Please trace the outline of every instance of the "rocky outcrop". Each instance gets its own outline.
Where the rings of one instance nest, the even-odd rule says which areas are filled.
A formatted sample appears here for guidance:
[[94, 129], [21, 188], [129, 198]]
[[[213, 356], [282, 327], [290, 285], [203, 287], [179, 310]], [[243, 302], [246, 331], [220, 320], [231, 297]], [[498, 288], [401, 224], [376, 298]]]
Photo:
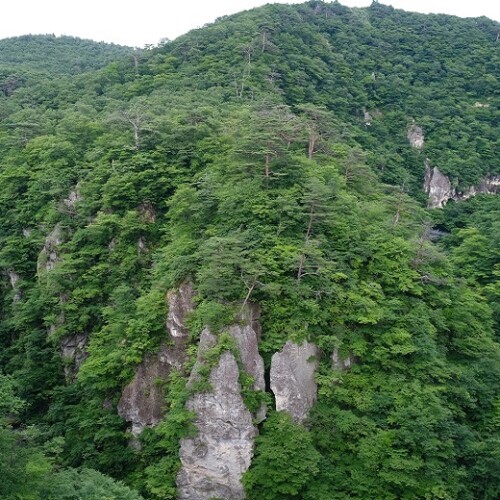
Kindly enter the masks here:
[[317, 357], [319, 352], [317, 347], [313, 344], [305, 341], [300, 346], [288, 340], [283, 349], [272, 356], [270, 376], [271, 382], [271, 389], [275, 396], [276, 404], [276, 410], [286, 410], [296, 422], [302, 422], [307, 418], [309, 411], [317, 399], [317, 386], [314, 375], [318, 365]]
[[162, 420], [164, 413], [164, 392], [161, 381], [165, 381], [173, 368], [180, 370], [185, 362], [185, 350], [169, 345], [163, 344], [158, 353], [146, 355], [142, 362], [137, 368], [133, 380], [124, 389], [118, 405], [118, 414], [131, 424], [131, 431], [134, 436], [138, 436], [145, 428], [155, 426]]
[[83, 334], [76, 334], [64, 337], [60, 342], [61, 351], [64, 362], [64, 369], [66, 380], [71, 381], [76, 377], [82, 362], [83, 362], [87, 355], [86, 351], [87, 341], [87, 336]]
[[145, 428], [157, 425], [162, 420], [164, 413], [164, 393], [161, 381], [166, 381], [172, 370], [181, 370], [186, 360], [186, 347], [188, 332], [185, 323], [186, 317], [194, 308], [194, 293], [191, 285], [186, 283], [180, 286], [179, 290], [171, 291], [167, 294], [168, 309], [169, 309], [166, 323], [168, 335], [166, 340], [161, 345], [158, 353], [146, 355], [142, 362], [137, 368], [133, 379], [124, 389], [118, 405], [118, 414], [131, 424], [131, 431], [134, 436], [138, 436]]
[[[258, 433], [253, 421], [262, 421], [265, 417], [265, 404], [253, 415], [244, 403], [239, 382], [240, 368], [253, 377], [253, 389], [257, 391], [265, 391], [264, 364], [258, 350], [258, 339], [260, 335], [259, 308], [254, 305], [245, 305], [240, 312], [235, 323], [226, 330], [234, 341], [240, 365], [232, 352], [227, 351], [222, 354], [216, 366], [212, 368], [209, 379], [211, 391], [194, 394], [188, 401], [187, 408], [196, 414], [195, 425], [197, 429], [197, 436], [181, 440], [180, 455], [182, 466], [177, 479], [178, 489], [178, 498], [187, 500], [216, 498], [227, 499], [245, 499], [241, 478], [249, 467], [253, 453], [254, 436]], [[205, 363], [205, 356], [208, 350], [217, 345], [217, 337], [206, 328], [202, 333], [199, 344], [197, 359], [188, 384], [194, 389], [196, 383], [202, 380], [200, 372]]]
[[[242, 399], [238, 364], [233, 354], [227, 350], [221, 356], [217, 364], [212, 370], [210, 376], [211, 391], [192, 395], [187, 404], [187, 408], [196, 414], [195, 425], [197, 429], [197, 437], [181, 439], [180, 456], [182, 466], [177, 477], [178, 498], [182, 500], [207, 500], [213, 498], [237, 500], [246, 498], [240, 479], [249, 467], [253, 453], [253, 444], [257, 431], [252, 422], [252, 416]], [[202, 351], [216, 344], [216, 338], [206, 329], [200, 341], [198, 363], [203, 362]], [[197, 374], [190, 381], [197, 380]]]
[[408, 128], [407, 137], [409, 142], [411, 146], [417, 149], [422, 149], [424, 145], [424, 136], [423, 129], [415, 124], [413, 124]]
[[336, 347], [333, 351], [331, 356], [332, 368], [338, 370], [342, 371], [346, 371], [350, 369], [358, 360], [356, 356], [350, 351], [345, 357], [341, 355], [340, 350]]
[[453, 197], [453, 189], [449, 178], [441, 173], [437, 167], [431, 168], [429, 160], [426, 160], [426, 169], [424, 185], [424, 190], [428, 196], [428, 208], [442, 208], [447, 202], [447, 201]]
[[477, 193], [484, 194], [500, 194], [500, 175], [495, 176], [489, 176], [482, 180], [477, 189]]
[[178, 290], [172, 290], [167, 293], [168, 312], [166, 322], [166, 327], [171, 337], [176, 338], [182, 338], [188, 336], [188, 330], [185, 324], [185, 321], [189, 313], [194, 310], [194, 292], [191, 283], [185, 283], [180, 286]]
[[67, 198], [63, 200], [63, 202], [66, 208], [69, 212], [74, 213], [75, 213], [76, 209], [78, 203], [82, 201], [82, 197], [80, 193], [79, 186], [78, 184], [69, 194]]
[[156, 220], [156, 212], [153, 206], [149, 201], [144, 201], [139, 207], [139, 212], [144, 223], [154, 223]]
[[63, 240], [63, 233], [61, 225], [57, 224], [51, 232], [47, 236], [43, 247], [39, 255], [37, 263], [37, 271], [38, 275], [43, 270], [48, 272], [51, 271], [59, 260], [58, 250], [58, 246], [62, 244]]
[[453, 186], [449, 178], [440, 172], [438, 168], [430, 166], [430, 162], [427, 158], [426, 163], [426, 170], [424, 184], [424, 190], [428, 195], [428, 208], [442, 208], [449, 200], [460, 201], [465, 200], [478, 194], [496, 194], [500, 193], [500, 176], [489, 176], [483, 179], [478, 186], [471, 186], [463, 190], [460, 190]]
[[[253, 389], [256, 391], [265, 391], [264, 364], [263, 360], [259, 353], [260, 324], [258, 320], [260, 316], [260, 311], [258, 306], [252, 304], [244, 307], [237, 318], [237, 323], [233, 325], [229, 328], [229, 332], [235, 343], [238, 349], [241, 363], [245, 372], [253, 378]], [[257, 412], [255, 416], [257, 422], [264, 421], [266, 414], [266, 407], [264, 404]]]
[[18, 303], [21, 299], [21, 290], [18, 284], [19, 280], [20, 280], [20, 276], [17, 272], [13, 271], [8, 271], [8, 274], [12, 290], [14, 291], [14, 296], [12, 300], [13, 304], [14, 304]]

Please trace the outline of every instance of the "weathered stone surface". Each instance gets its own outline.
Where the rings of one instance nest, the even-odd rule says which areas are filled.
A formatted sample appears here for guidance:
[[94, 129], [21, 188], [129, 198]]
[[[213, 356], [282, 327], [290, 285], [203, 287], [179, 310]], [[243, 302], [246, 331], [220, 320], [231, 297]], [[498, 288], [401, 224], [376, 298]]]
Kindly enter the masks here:
[[364, 109], [363, 112], [364, 121], [366, 126], [371, 126], [371, 123], [373, 119], [372, 115], [369, 112]]
[[87, 336], [83, 334], [76, 334], [72, 335], [65, 336], [60, 342], [60, 345], [62, 356], [65, 362], [64, 370], [66, 379], [69, 381], [73, 380], [78, 372], [81, 364], [87, 356], [86, 350], [87, 342]]
[[500, 193], [500, 176], [488, 176], [482, 180], [478, 186], [470, 186], [461, 191], [453, 187], [449, 178], [441, 173], [437, 167], [431, 168], [428, 158], [426, 161], [426, 171], [424, 185], [424, 191], [429, 195], [428, 204], [428, 208], [442, 208], [451, 199], [457, 201], [462, 201], [472, 197], [479, 193], [482, 194], [496, 194]]
[[309, 411], [317, 399], [317, 386], [314, 375], [318, 365], [318, 348], [313, 344], [305, 341], [300, 346], [288, 340], [281, 352], [276, 353], [272, 356], [270, 376], [271, 382], [271, 389], [275, 396], [276, 404], [276, 410], [286, 410], [296, 422], [303, 422], [307, 417]]
[[422, 149], [424, 145], [424, 136], [423, 129], [415, 124], [412, 124], [409, 128], [407, 133], [407, 137], [409, 142], [411, 146], [418, 149]]
[[260, 333], [260, 326], [258, 319], [260, 316], [260, 311], [257, 305], [247, 305], [240, 313], [237, 323], [230, 327], [229, 331], [237, 346], [240, 354], [240, 358], [244, 369], [247, 374], [253, 377], [254, 381], [253, 389], [258, 390], [265, 391], [264, 364], [263, 360], [259, 353], [258, 336]]
[[69, 194], [67, 198], [63, 200], [64, 205], [70, 210], [73, 211], [75, 210], [77, 203], [79, 203], [82, 199], [79, 189], [79, 188], [78, 184]]
[[185, 324], [186, 317], [194, 308], [193, 298], [194, 293], [191, 285], [186, 283], [180, 286], [179, 290], [172, 290], [166, 295], [169, 309], [166, 325], [168, 333], [168, 341], [161, 345], [158, 353], [146, 355], [143, 361], [137, 368], [133, 379], [124, 389], [118, 405], [118, 414], [131, 424], [131, 430], [135, 437], [140, 434], [145, 427], [155, 426], [162, 420], [164, 412], [164, 393], [161, 382], [167, 379], [172, 369], [181, 370], [186, 360], [186, 355], [185, 351], [188, 333]]
[[205, 328], [202, 332], [200, 337], [197, 354], [197, 358], [195, 363], [192, 369], [188, 382], [188, 387], [191, 387], [202, 378], [198, 373], [205, 363], [204, 356], [207, 350], [212, 348], [217, 345], [217, 337], [211, 333], [209, 329]]
[[168, 309], [168, 313], [166, 322], [166, 326], [169, 331], [171, 336], [175, 338], [184, 337], [188, 335], [188, 331], [185, 322], [188, 314], [194, 310], [194, 292], [191, 283], [185, 283], [180, 286], [178, 291], [169, 291], [167, 295]]
[[431, 168], [428, 158], [426, 161], [426, 171], [424, 185], [424, 189], [428, 196], [428, 208], [442, 208], [447, 202], [447, 201], [453, 197], [454, 190], [448, 177], [442, 174], [437, 167]]
[[17, 284], [20, 278], [20, 277], [18, 273], [14, 271], [9, 271], [8, 274], [12, 289], [14, 290], [17, 288]]
[[[210, 376], [211, 392], [195, 394], [187, 403], [187, 407], [197, 415], [195, 425], [198, 431], [196, 437], [181, 440], [180, 457], [182, 466], [177, 477], [178, 498], [182, 500], [206, 500], [213, 498], [236, 500], [245, 498], [241, 478], [244, 472], [249, 468], [253, 452], [253, 441], [257, 432], [252, 423], [252, 416], [242, 400], [238, 366], [233, 353], [225, 352], [221, 356], [217, 366], [213, 368]], [[206, 329], [201, 337], [198, 362], [202, 361], [203, 350], [214, 345], [215, 337]]]
[[173, 367], [181, 369], [185, 359], [185, 353], [174, 346], [162, 345], [158, 353], [146, 355], [142, 362], [137, 368], [133, 380], [124, 389], [118, 405], [118, 414], [127, 421], [131, 423], [131, 431], [134, 436], [138, 436], [145, 428], [157, 425], [163, 419], [164, 403], [164, 392], [160, 382], [166, 380]]
[[51, 232], [47, 236], [43, 247], [39, 255], [37, 263], [37, 271], [39, 274], [41, 270], [50, 271], [54, 268], [59, 259], [57, 248], [63, 241], [63, 233], [61, 225], [57, 224]]
[[[253, 377], [253, 389], [256, 391], [265, 391], [264, 363], [258, 349], [261, 330], [259, 319], [260, 317], [260, 310], [258, 306], [254, 304], [247, 304], [239, 313], [236, 323], [229, 328], [229, 333], [234, 340], [239, 352], [240, 359], [242, 363], [244, 371], [249, 375]], [[257, 423], [261, 422], [266, 418], [267, 408], [264, 403], [255, 413], [254, 418]]]
[[500, 194], [500, 176], [488, 176], [480, 183], [477, 189], [477, 192], [483, 194]]
[[139, 253], [143, 253], [147, 252], [147, 247], [145, 238], [142, 236], [138, 238], [137, 247]]
[[332, 364], [332, 368], [343, 371], [349, 370], [358, 360], [356, 356], [351, 352], [348, 353], [346, 357], [342, 356], [338, 348], [334, 348], [331, 358]]
[[152, 204], [148, 201], [142, 203], [139, 207], [139, 212], [143, 221], [146, 223], [154, 223], [156, 220], [156, 212]]
[[20, 281], [20, 276], [17, 272], [13, 271], [8, 271], [8, 274], [10, 282], [12, 289], [14, 292], [14, 296], [12, 300], [13, 304], [14, 304], [18, 303], [21, 299], [22, 295], [21, 296], [21, 291], [18, 285], [19, 279]]

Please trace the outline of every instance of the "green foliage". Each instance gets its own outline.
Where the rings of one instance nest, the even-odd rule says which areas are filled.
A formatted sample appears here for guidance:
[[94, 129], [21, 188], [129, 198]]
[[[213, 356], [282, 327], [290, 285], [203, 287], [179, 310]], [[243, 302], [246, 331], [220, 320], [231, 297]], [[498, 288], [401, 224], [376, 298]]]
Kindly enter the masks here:
[[[127, 481], [148, 498], [174, 499], [180, 439], [193, 434], [193, 415], [184, 407], [190, 393], [186, 385], [201, 331], [207, 327], [218, 336], [218, 344], [204, 354], [198, 390], [209, 390], [209, 375], [224, 351], [238, 352], [226, 329], [247, 303], [260, 305], [262, 330], [259, 348], [267, 364], [287, 340], [315, 342], [323, 352], [318, 378], [319, 398], [306, 428], [293, 423], [285, 414], [272, 413], [257, 440], [255, 459], [244, 481], [250, 498], [495, 498], [499, 496], [498, 403], [500, 316], [499, 197], [482, 196], [427, 214], [422, 189], [426, 157], [460, 188], [478, 184], [484, 176], [499, 174], [494, 152], [498, 150], [498, 22], [406, 13], [375, 2], [367, 9], [350, 9], [335, 2], [310, 1], [301, 5], [271, 5], [226, 18], [151, 50], [138, 51], [65, 37], [29, 36], [0, 41], [0, 414], [17, 428], [0, 428], [0, 447], [10, 460], [0, 460], [1, 496], [17, 498], [137, 498], [136, 494], [102, 473]], [[196, 290], [196, 309], [187, 320], [189, 361], [163, 382], [166, 398], [165, 420], [142, 434], [140, 451], [129, 447], [127, 425], [117, 414], [116, 405], [142, 359], [173, 339], [166, 336], [167, 292], [187, 280]], [[256, 412], [272, 395], [253, 390], [253, 379], [240, 367], [242, 394], [249, 409]], [[412, 123], [423, 128], [426, 142], [421, 150], [409, 146], [407, 132]], [[356, 360], [348, 371], [333, 370], [329, 359], [334, 351]], [[78, 337], [79, 349], [60, 355], [64, 342]], [[433, 244], [431, 226], [441, 231]]]
[[166, 387], [166, 400], [168, 408], [165, 419], [154, 430], [143, 433], [142, 438], [144, 449], [144, 459], [146, 466], [144, 470], [144, 478], [139, 483], [144, 490], [153, 498], [165, 500], [176, 498], [176, 475], [181, 465], [178, 452], [180, 444], [180, 439], [194, 435], [195, 429], [192, 423], [194, 417], [193, 413], [187, 410], [185, 406], [189, 395], [184, 374], [177, 371], [172, 371], [168, 379]]
[[[68, 36], [56, 36], [48, 35], [28, 35], [0, 40], [0, 69], [5, 67], [15, 71], [26, 70], [45, 71], [51, 74], [76, 74], [99, 69], [121, 57], [131, 56], [133, 49], [112, 44], [100, 43], [89, 40], [84, 40]], [[11, 77], [4, 85], [10, 85], [8, 89], [14, 85]]]
[[320, 454], [315, 450], [310, 433], [303, 427], [293, 422], [288, 414], [282, 412], [278, 412], [269, 416], [263, 426], [262, 434], [257, 437], [255, 455], [252, 466], [244, 476], [243, 481], [248, 498], [256, 499], [301, 498], [301, 493], [319, 471]]
[[79, 499], [98, 500], [139, 500], [143, 497], [122, 483], [91, 469], [66, 469], [55, 474], [53, 480], [53, 485], [42, 490], [43, 498], [49, 500], [75, 500]]

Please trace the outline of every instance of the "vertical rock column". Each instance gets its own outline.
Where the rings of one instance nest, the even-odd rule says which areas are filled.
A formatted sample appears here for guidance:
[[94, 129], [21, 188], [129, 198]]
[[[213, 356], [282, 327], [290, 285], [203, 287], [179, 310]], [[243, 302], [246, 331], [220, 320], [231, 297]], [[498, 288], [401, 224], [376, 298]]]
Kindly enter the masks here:
[[[207, 500], [213, 498], [229, 500], [245, 499], [241, 478], [248, 469], [253, 455], [254, 439], [257, 434], [257, 430], [253, 423], [253, 416], [244, 403], [241, 386], [239, 382], [240, 370], [236, 357], [232, 352], [225, 351], [209, 375], [210, 391], [194, 394], [187, 403], [187, 407], [196, 414], [195, 426], [198, 434], [192, 438], [186, 438], [181, 441], [180, 455], [182, 466], [177, 478], [178, 498], [182, 500]], [[263, 361], [258, 351], [258, 332], [260, 328], [257, 324], [258, 310], [255, 306], [249, 306], [242, 311], [237, 322], [228, 329], [237, 349], [242, 369], [254, 378], [254, 390], [265, 390]], [[199, 380], [198, 372], [205, 362], [203, 353], [217, 345], [217, 337], [205, 328], [200, 339], [197, 362], [194, 367], [190, 380], [191, 385]], [[262, 420], [265, 416], [265, 406], [257, 412], [256, 418]]]

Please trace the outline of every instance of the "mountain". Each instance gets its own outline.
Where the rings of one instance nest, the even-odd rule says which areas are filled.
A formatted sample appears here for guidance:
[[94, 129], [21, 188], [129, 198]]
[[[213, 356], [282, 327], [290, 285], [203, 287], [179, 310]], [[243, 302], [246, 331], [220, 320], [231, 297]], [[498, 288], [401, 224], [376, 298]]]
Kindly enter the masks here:
[[[499, 497], [499, 286], [500, 259], [498, 135], [499, 24], [485, 18], [470, 19], [409, 13], [374, 2], [369, 8], [351, 9], [336, 3], [312, 1], [299, 5], [270, 5], [231, 16], [152, 49], [141, 51], [68, 39], [29, 37], [0, 42], [0, 68], [9, 67], [0, 80], [0, 338], [1, 450], [9, 450], [10, 461], [1, 461], [0, 496], [40, 498], [66, 498], [85, 488], [95, 498], [107, 490], [117, 498], [331, 499], [336, 498], [495, 498]], [[57, 58], [47, 50], [30, 60], [32, 38], [40, 47], [57, 46]], [[11, 68], [19, 68], [19, 85], [10, 86]]]
[[0, 40], [0, 69], [5, 69], [48, 72], [54, 76], [58, 74], [64, 75], [69, 74], [73, 75], [101, 68], [123, 57], [129, 56], [133, 52], [133, 48], [67, 36], [43, 35], [24, 35]]

